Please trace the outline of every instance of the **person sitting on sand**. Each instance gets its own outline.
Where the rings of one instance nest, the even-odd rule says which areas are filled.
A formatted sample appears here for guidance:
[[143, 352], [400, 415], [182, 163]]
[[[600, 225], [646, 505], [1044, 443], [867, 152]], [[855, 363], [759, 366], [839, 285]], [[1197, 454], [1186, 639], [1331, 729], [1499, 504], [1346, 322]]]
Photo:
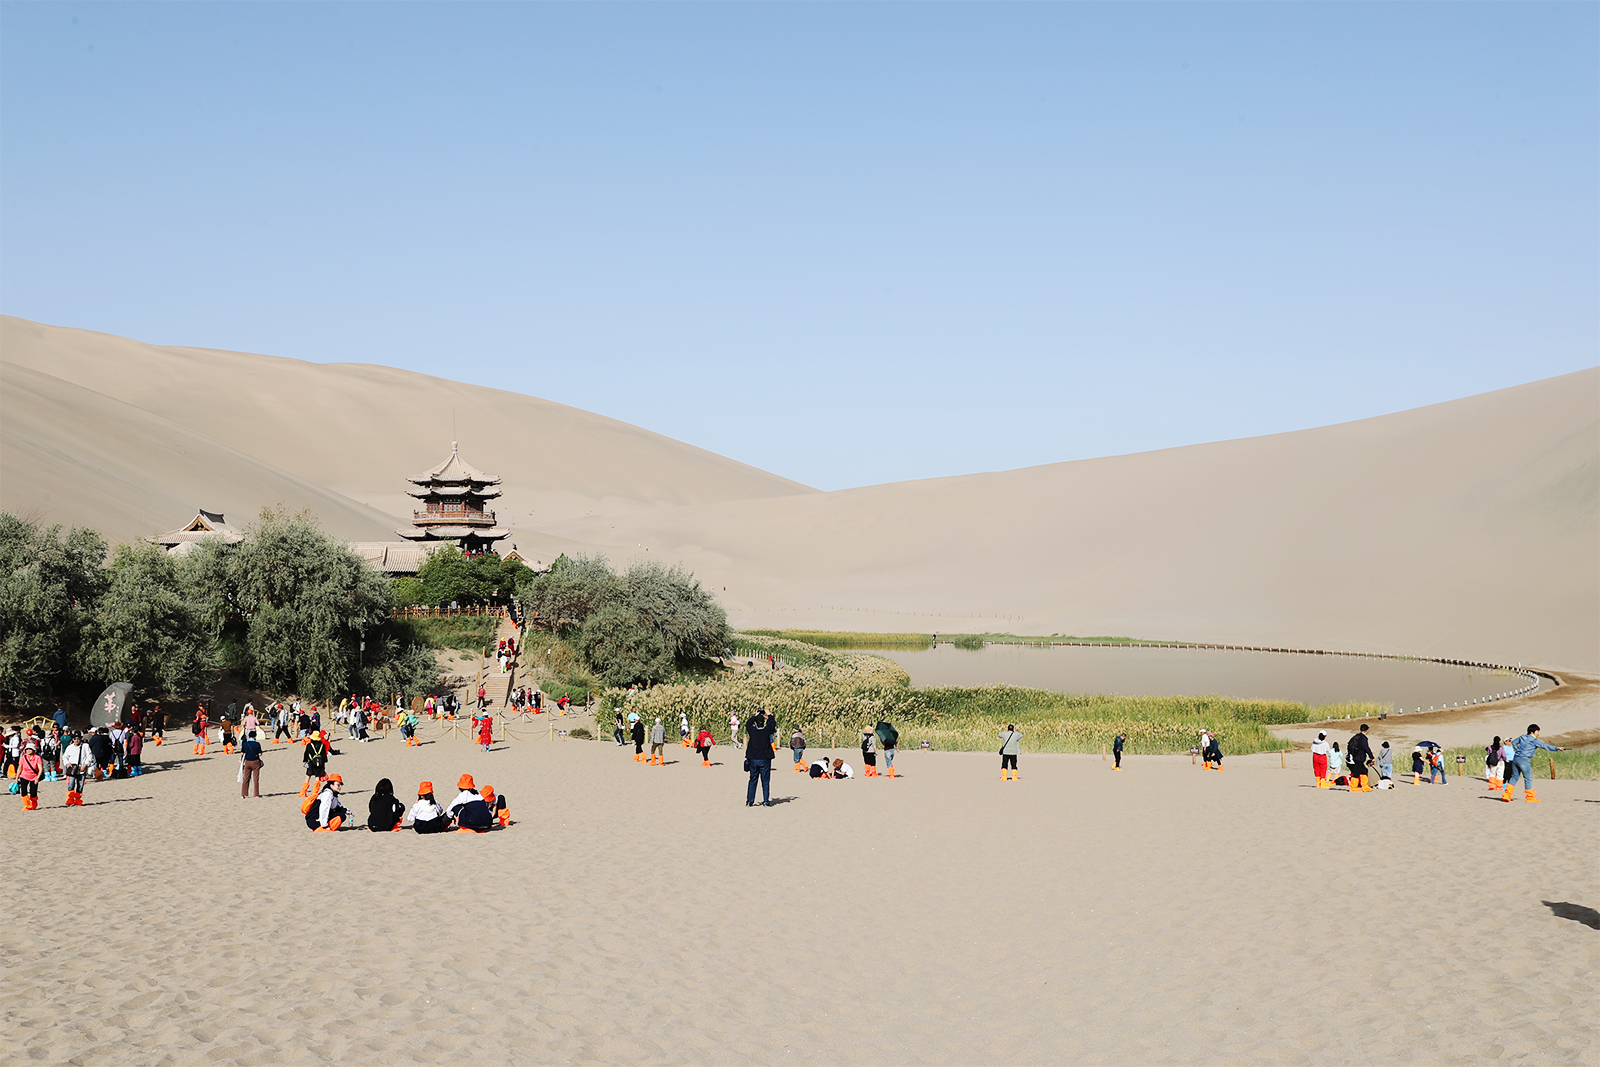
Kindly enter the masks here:
[[401, 823], [406, 811], [404, 805], [399, 802], [394, 793], [391, 779], [384, 778], [378, 781], [369, 800], [368, 830], [375, 832], [393, 832], [401, 829]]
[[493, 814], [474, 784], [472, 776], [464, 773], [458, 781], [459, 794], [449, 806], [448, 811], [456, 823], [459, 830], [478, 832], [487, 832], [493, 824]]
[[343, 788], [343, 781], [341, 775], [335, 774], [328, 777], [320, 793], [312, 801], [305, 815], [307, 828], [317, 832], [334, 832], [339, 830], [350, 814], [343, 804], [340, 795]]
[[451, 827], [451, 820], [448, 814], [435, 800], [432, 782], [422, 781], [418, 788], [418, 799], [411, 810], [412, 827], [418, 834], [426, 834], [447, 832]]
[[485, 803], [490, 810], [496, 825], [500, 828], [506, 828], [509, 824], [509, 809], [507, 799], [502, 795], [496, 794], [492, 786], [485, 784], [481, 789], [481, 794]]
[[844, 762], [842, 759], [837, 758], [833, 760], [831, 768], [831, 777], [835, 779], [849, 779], [853, 778], [853, 771], [850, 765]]
[[831, 778], [831, 765], [827, 757], [824, 756], [815, 761], [810, 765], [809, 774], [811, 778]]

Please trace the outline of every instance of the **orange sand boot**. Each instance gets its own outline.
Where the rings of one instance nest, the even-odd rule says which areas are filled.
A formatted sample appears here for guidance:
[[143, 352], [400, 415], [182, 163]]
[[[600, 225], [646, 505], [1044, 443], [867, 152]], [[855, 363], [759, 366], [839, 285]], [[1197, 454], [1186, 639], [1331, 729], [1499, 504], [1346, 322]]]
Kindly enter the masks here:
[[1533, 803], [1542, 802], [1537, 796], [1534, 790], [1525, 787], [1523, 798], [1525, 802]]
[[711, 762], [707, 759], [703, 761], [703, 766], [707, 767], [711, 766]]
[[793, 766], [793, 771], [796, 773], [807, 773], [807, 766], [802, 762], [796, 762]]
[[303, 798], [308, 797], [309, 787], [309, 783], [303, 783], [298, 792], [298, 797]]
[[509, 808], [499, 810], [497, 816], [499, 825], [502, 829], [508, 827], [510, 821]]
[[1502, 801], [1509, 802], [1513, 799], [1514, 791], [1514, 784], [1505, 787], [1501, 797]]
[[892, 765], [887, 768], [887, 777], [894, 778], [898, 777], [898, 776], [893, 766]]

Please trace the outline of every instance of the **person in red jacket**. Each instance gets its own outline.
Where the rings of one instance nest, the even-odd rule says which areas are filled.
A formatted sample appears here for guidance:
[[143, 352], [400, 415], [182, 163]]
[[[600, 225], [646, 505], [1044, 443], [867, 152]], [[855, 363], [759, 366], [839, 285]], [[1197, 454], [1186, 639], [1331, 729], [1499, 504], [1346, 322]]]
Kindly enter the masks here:
[[44, 773], [44, 762], [40, 754], [37, 742], [31, 738], [26, 743], [18, 758], [17, 771], [19, 791], [23, 798], [23, 811], [38, 810], [38, 783]]
[[696, 736], [695, 749], [702, 756], [703, 766], [710, 767], [710, 751], [714, 744], [714, 738], [709, 729], [703, 727]]
[[479, 721], [478, 742], [485, 752], [489, 752], [492, 742], [493, 718], [485, 713]]

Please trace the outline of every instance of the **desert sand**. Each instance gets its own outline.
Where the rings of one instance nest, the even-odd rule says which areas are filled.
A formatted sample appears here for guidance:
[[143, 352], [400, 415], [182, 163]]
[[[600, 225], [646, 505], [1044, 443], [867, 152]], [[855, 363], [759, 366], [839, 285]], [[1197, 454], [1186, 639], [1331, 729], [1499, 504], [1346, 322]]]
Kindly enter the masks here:
[[185, 745], [146, 750], [153, 771], [138, 779], [89, 785], [83, 809], [60, 808], [64, 786], [46, 785], [42, 810], [1, 815], [11, 865], [5, 966], [7, 1061], [84, 1064], [442, 1063], [768, 1063], [1411, 1064], [1596, 1062], [1600, 782], [1539, 782], [1543, 804], [1493, 802], [1477, 780], [1359, 795], [1312, 789], [1308, 756], [1230, 758], [1221, 774], [1192, 767], [1187, 757], [1129, 758], [1120, 774], [1096, 757], [1022, 756], [1022, 781], [1002, 784], [992, 755], [905, 751], [899, 780], [812, 781], [779, 765], [773, 808], [745, 808], [739, 752], [718, 747], [711, 769], [678, 747], [660, 769], [631, 763], [629, 749], [522, 732], [486, 755], [463, 740], [336, 742], [351, 804], [362, 812], [375, 779], [390, 776], [403, 796], [429, 778], [443, 791], [464, 770], [510, 798], [514, 825], [488, 835], [310, 834], [297, 813], [298, 749], [268, 746], [263, 800], [239, 800], [232, 756], [193, 757]]
[[549, 560], [562, 551], [605, 551], [618, 564], [644, 558], [686, 563], [720, 596], [736, 625], [880, 631], [1101, 634], [1457, 657], [1600, 673], [1600, 369], [1397, 414], [1294, 433], [1000, 472], [823, 493], [644, 430], [528, 396], [381, 367], [150, 345], [97, 333], [0, 318], [0, 507], [94, 527], [121, 541], [176, 527], [202, 506], [242, 523], [276, 501], [314, 508], [331, 532], [357, 540], [387, 539], [410, 511], [402, 480], [447, 456], [453, 411], [464, 457], [505, 480], [497, 511], [524, 555]]

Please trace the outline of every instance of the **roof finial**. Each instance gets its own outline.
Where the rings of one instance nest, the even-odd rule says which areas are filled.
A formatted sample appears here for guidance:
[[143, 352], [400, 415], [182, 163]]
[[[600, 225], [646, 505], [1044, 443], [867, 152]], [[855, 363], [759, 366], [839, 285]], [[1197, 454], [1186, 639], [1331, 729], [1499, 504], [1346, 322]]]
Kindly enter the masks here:
[[457, 442], [453, 441], [452, 444], [452, 454], [457, 454], [458, 451]]

